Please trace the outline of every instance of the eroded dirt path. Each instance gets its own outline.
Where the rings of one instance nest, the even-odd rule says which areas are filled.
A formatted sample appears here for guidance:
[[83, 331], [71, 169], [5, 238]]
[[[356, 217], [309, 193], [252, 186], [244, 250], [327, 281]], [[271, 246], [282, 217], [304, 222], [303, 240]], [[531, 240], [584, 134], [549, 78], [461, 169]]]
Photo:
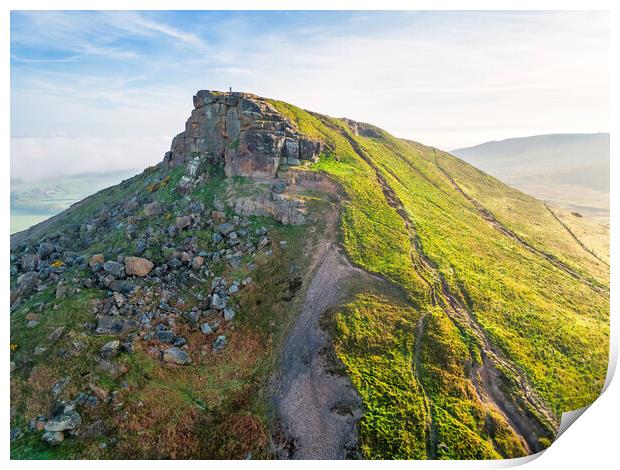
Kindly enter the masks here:
[[333, 244], [329, 243], [320, 255], [321, 261], [308, 289], [301, 312], [289, 335], [282, 354], [278, 384], [274, 399], [277, 420], [280, 428], [276, 441], [276, 453], [278, 458], [297, 459], [341, 459], [354, 456], [357, 445], [356, 421], [361, 417], [361, 400], [347, 377], [330, 372], [327, 355], [323, 353], [330, 345], [330, 337], [320, 328], [319, 319], [326, 310], [344, 301], [345, 283], [349, 277], [361, 274], [360, 270], [352, 267]]
[[287, 339], [282, 352], [279, 374], [273, 382], [273, 401], [278, 429], [274, 438], [277, 457], [285, 459], [341, 459], [355, 457], [357, 446], [356, 423], [362, 415], [360, 398], [348, 377], [333, 373], [326, 352], [331, 345], [329, 335], [321, 329], [319, 322], [322, 313], [344, 301], [347, 291], [346, 284], [353, 276], [368, 276], [363, 270], [353, 267], [335, 244], [334, 237], [323, 243], [315, 256], [317, 266], [305, 296], [301, 311]]

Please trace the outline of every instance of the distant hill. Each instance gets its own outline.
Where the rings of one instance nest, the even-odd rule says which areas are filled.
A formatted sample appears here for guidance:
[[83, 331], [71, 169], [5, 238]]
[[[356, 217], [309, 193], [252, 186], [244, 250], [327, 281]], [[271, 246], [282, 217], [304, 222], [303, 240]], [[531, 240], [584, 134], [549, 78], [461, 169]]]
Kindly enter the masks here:
[[457, 149], [451, 152], [484, 171], [525, 192], [558, 206], [578, 211], [586, 215], [596, 216], [602, 221], [608, 221], [609, 213], [609, 195], [610, 181], [609, 176], [610, 148], [608, 132], [595, 134], [554, 134], [515, 138], [488, 142], [473, 147]]

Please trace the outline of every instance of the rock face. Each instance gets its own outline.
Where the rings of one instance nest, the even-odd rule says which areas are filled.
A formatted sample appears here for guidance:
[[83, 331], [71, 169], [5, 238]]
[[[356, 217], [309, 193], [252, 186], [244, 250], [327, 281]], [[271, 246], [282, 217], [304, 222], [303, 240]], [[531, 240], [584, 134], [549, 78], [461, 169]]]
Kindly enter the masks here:
[[165, 156], [166, 163], [171, 166], [185, 165], [197, 154], [207, 155], [215, 162], [223, 162], [226, 176], [274, 177], [281, 164], [296, 165], [302, 160], [312, 160], [324, 149], [321, 141], [310, 139], [299, 134], [288, 119], [277, 111], [268, 101], [251, 94], [234, 92], [226, 93], [204, 90], [200, 90], [194, 97], [194, 108], [184, 131], [173, 139], [171, 149]]
[[355, 121], [347, 118], [343, 118], [343, 120], [356, 135], [360, 135], [365, 137], [376, 138], [380, 138], [381, 136], [380, 129], [370, 124]]
[[269, 216], [284, 224], [299, 225], [306, 223], [306, 210], [304, 206], [303, 201], [275, 193], [272, 193], [271, 198], [259, 197], [244, 197], [238, 198], [235, 202], [234, 210], [236, 214], [243, 216]]

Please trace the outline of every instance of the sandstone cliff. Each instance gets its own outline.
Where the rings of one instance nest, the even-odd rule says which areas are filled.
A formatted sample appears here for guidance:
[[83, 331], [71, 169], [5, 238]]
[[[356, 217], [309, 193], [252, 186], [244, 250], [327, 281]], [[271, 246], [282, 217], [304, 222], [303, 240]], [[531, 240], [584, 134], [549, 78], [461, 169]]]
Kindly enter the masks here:
[[324, 147], [321, 142], [301, 135], [290, 121], [264, 99], [252, 94], [237, 92], [224, 93], [206, 90], [200, 90], [193, 98], [194, 108], [185, 126], [185, 131], [176, 136], [173, 140], [170, 151], [166, 153], [165, 162], [171, 166], [187, 163], [194, 155], [205, 155], [214, 162], [224, 164], [226, 176], [275, 177], [280, 165], [298, 165], [301, 160], [315, 160]]

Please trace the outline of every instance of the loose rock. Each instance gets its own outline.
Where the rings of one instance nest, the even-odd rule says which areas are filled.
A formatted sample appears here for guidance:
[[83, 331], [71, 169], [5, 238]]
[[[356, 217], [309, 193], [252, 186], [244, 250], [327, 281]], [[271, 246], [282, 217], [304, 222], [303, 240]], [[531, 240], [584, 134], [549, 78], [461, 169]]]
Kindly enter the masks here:
[[64, 440], [64, 432], [63, 432], [46, 431], [42, 436], [42, 440], [52, 446], [56, 446], [63, 442]]
[[74, 429], [81, 423], [82, 419], [80, 415], [75, 411], [69, 411], [61, 414], [60, 416], [53, 418], [46, 423], [45, 428], [46, 431], [57, 432]]
[[163, 352], [163, 358], [164, 362], [173, 364], [182, 365], [189, 365], [192, 361], [189, 355], [184, 351], [175, 347], [171, 347], [173, 348], [168, 349]]
[[212, 348], [214, 352], [218, 352], [219, 351], [225, 346], [226, 342], [226, 336], [224, 335], [220, 335], [213, 344]]
[[108, 359], [115, 357], [118, 353], [120, 342], [119, 340], [115, 340], [107, 343], [101, 348], [100, 353], [101, 358]]
[[128, 276], [133, 276], [144, 277], [148, 275], [153, 269], [154, 265], [151, 261], [145, 258], [135, 257], [129, 256], [124, 259], [125, 265], [125, 271]]

